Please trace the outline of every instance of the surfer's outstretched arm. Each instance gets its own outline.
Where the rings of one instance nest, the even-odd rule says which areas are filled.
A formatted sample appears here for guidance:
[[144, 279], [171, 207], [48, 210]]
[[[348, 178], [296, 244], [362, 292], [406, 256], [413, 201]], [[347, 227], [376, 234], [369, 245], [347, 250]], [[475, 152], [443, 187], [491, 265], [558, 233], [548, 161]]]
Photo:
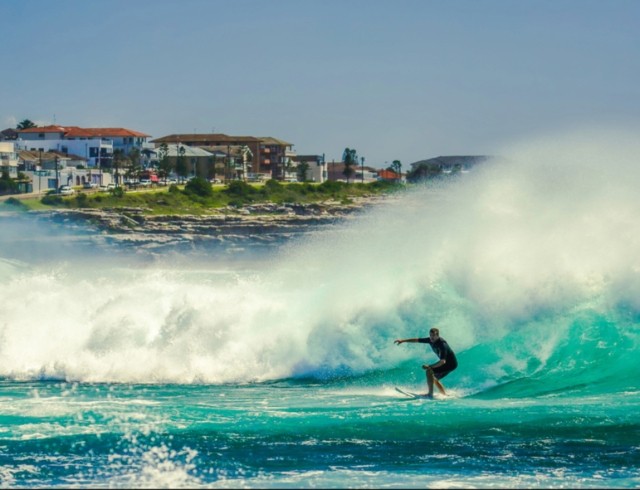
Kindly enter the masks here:
[[412, 342], [414, 343], [419, 342], [420, 339], [418, 338], [413, 338], [409, 339], [398, 339], [393, 342], [397, 345], [399, 345], [406, 342]]

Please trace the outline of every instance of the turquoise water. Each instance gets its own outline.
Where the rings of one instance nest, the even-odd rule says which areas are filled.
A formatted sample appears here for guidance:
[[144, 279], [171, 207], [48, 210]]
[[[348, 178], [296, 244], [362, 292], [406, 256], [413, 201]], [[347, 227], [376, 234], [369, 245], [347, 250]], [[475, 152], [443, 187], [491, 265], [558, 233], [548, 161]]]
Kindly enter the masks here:
[[[0, 247], [0, 483], [6, 487], [274, 487], [634, 488], [640, 486], [640, 365], [636, 359], [640, 337], [640, 254], [638, 145], [631, 136], [610, 133], [542, 140], [505, 149], [507, 160], [498, 160], [448, 183], [436, 183], [393, 200], [347, 222], [281, 245], [275, 253], [231, 261], [220, 250], [195, 257], [171, 250], [119, 253], [63, 230], [4, 220]], [[423, 392], [427, 388], [420, 365], [435, 360], [429, 348], [418, 344], [394, 345], [393, 339], [425, 335], [436, 324], [457, 354], [461, 367], [443, 380], [449, 395], [432, 400], [404, 398], [394, 387]]]
[[432, 401], [401, 399], [390, 386], [351, 381], [326, 383], [283, 381], [261, 385], [103, 385], [43, 382], [5, 382], [2, 386], [2, 478], [6, 486], [239, 487], [507, 487], [638, 487], [638, 446], [637, 393], [575, 396], [548, 394], [533, 396], [531, 388], [502, 389], [500, 394]]

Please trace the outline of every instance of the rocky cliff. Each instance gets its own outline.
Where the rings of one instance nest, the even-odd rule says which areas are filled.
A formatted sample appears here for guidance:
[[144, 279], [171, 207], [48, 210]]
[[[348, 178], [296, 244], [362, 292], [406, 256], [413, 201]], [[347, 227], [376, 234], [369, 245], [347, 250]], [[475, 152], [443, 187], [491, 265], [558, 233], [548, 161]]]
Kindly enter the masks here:
[[344, 223], [368, 207], [378, 204], [388, 197], [359, 198], [348, 204], [331, 201], [309, 204], [259, 204], [236, 208], [229, 207], [218, 210], [215, 214], [199, 215], [150, 215], [145, 209], [137, 208], [56, 210], [39, 213], [38, 220], [49, 220], [59, 226], [72, 229], [86, 236], [92, 234], [97, 242], [158, 252], [165, 249], [182, 250], [204, 247], [228, 250], [242, 250], [246, 247], [257, 248], [275, 246], [297, 236], [311, 232], [325, 226]]

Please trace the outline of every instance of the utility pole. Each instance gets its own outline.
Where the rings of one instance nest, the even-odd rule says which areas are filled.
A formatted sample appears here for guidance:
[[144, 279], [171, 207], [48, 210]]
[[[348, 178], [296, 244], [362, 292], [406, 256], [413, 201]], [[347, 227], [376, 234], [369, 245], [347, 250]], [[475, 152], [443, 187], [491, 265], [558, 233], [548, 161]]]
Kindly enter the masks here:
[[361, 157], [361, 183], [364, 183], [364, 164], [365, 158], [363, 157]]
[[100, 180], [100, 184], [98, 185], [103, 185], [102, 173], [101, 162], [100, 149], [101, 149], [99, 144], [98, 149], [97, 165], [99, 169]]
[[55, 162], [56, 182], [56, 193], [60, 192], [59, 191], [59, 166], [58, 168], [59, 159], [58, 155], [55, 155]]
[[39, 177], [38, 192], [41, 193], [42, 191], [42, 149], [40, 149], [39, 152], [39, 164], [38, 173]]

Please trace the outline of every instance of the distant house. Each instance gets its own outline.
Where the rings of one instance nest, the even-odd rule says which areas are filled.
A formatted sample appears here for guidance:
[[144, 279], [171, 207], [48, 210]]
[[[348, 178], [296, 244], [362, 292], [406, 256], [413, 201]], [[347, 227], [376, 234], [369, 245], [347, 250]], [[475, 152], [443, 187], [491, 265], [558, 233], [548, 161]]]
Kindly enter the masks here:
[[74, 126], [65, 126], [51, 125], [49, 126], [39, 127], [17, 130], [19, 136], [18, 143], [23, 150], [38, 151], [58, 151], [64, 154], [73, 154], [86, 158], [87, 166], [93, 168], [111, 165], [114, 150], [120, 150], [127, 155], [134, 149], [142, 150], [149, 135], [140, 132], [122, 128], [82, 128]]
[[227, 147], [227, 154], [231, 154], [231, 147], [248, 147], [252, 156], [252, 161], [248, 163], [247, 174], [261, 174], [269, 178], [283, 179], [287, 160], [287, 153], [294, 145], [285, 141], [270, 137], [234, 136], [218, 133], [211, 134], [174, 134], [152, 140], [156, 148], [162, 144], [179, 144], [203, 148], [210, 147]]
[[403, 180], [403, 175], [387, 169], [382, 169], [378, 171], [378, 179], [381, 180], [392, 182], [399, 182]]
[[0, 132], [0, 141], [13, 141], [17, 139], [18, 138], [18, 134], [16, 130], [11, 128], [8, 128]]
[[[352, 166], [353, 173], [349, 180], [352, 183], [368, 183], [377, 181], [378, 170], [372, 167], [357, 165]], [[327, 180], [334, 181], [342, 181], [346, 183], [347, 179], [344, 173], [345, 165], [343, 161], [337, 162], [333, 161], [327, 163], [327, 173], [328, 177]]]
[[407, 174], [408, 181], [416, 181], [440, 176], [455, 173], [464, 173], [469, 171], [476, 165], [485, 161], [491, 157], [479, 155], [469, 155], [465, 156], [441, 156], [419, 161], [411, 164], [411, 169]]

